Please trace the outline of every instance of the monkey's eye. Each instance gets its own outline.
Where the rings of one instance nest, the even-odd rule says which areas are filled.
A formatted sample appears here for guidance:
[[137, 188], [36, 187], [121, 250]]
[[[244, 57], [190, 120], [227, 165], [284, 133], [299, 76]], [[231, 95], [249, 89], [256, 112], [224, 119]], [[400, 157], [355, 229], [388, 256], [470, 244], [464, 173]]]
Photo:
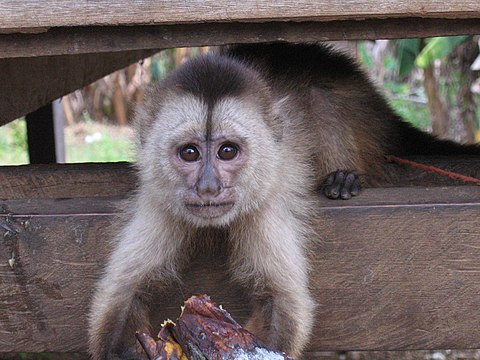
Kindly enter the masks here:
[[232, 143], [225, 143], [223, 144], [222, 144], [218, 152], [218, 155], [219, 159], [224, 160], [230, 160], [234, 159], [237, 155], [239, 151], [239, 150], [238, 146]]
[[199, 150], [193, 145], [192, 144], [188, 144], [184, 146], [179, 150], [179, 155], [182, 160], [189, 162], [193, 162], [198, 160], [200, 156]]

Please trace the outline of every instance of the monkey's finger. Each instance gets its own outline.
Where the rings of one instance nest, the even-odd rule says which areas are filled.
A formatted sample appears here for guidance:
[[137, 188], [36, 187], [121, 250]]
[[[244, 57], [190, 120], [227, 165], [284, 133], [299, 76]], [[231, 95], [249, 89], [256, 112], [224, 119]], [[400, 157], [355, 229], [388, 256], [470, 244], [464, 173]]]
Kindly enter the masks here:
[[360, 190], [360, 182], [358, 176], [354, 173], [349, 171], [346, 175], [345, 179], [344, 184], [341, 190], [340, 197], [345, 200], [349, 199], [353, 196], [359, 195], [358, 194]]
[[345, 181], [345, 177], [346, 175], [344, 171], [339, 170], [329, 175], [329, 177], [333, 177], [333, 181], [331, 184], [324, 187], [324, 193], [328, 198], [333, 199], [338, 199]]
[[336, 172], [333, 172], [329, 174], [322, 184], [323, 187], [332, 185], [335, 179], [335, 176]]
[[356, 176], [354, 181], [352, 185], [351, 194], [353, 196], [357, 196], [360, 192], [362, 189], [362, 187], [361, 182], [359, 177], [355, 175]]

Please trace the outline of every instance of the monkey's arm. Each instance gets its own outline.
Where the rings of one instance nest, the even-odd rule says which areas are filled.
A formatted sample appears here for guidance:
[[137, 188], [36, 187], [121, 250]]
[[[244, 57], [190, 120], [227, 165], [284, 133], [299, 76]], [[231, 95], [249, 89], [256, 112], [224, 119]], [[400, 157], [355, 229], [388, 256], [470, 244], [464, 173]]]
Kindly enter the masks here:
[[129, 359], [143, 359], [134, 351], [133, 342], [129, 338], [127, 333], [134, 333], [133, 327], [144, 328], [148, 326], [148, 321], [146, 316], [147, 310], [142, 300], [137, 297], [135, 284], [129, 284], [132, 287], [107, 285], [102, 281], [97, 289], [90, 316], [89, 343], [89, 352], [93, 360], [108, 359], [106, 360]]
[[[118, 238], [118, 242], [109, 260], [102, 278], [98, 284], [91, 307], [89, 322], [89, 352], [94, 360], [107, 359], [125, 359], [129, 358], [136, 359], [132, 356], [126, 356], [125, 351], [135, 343], [130, 343], [123, 338], [126, 330], [131, 327], [132, 322], [140, 328], [149, 324], [142, 321], [146, 319], [146, 310], [141, 300], [137, 298], [139, 288], [145, 281], [151, 268], [140, 261], [140, 257], [126, 251], [134, 241], [129, 234], [133, 234], [134, 230], [127, 227]], [[137, 359], [142, 359], [138, 355]]]
[[93, 360], [144, 359], [135, 352], [135, 330], [148, 330], [149, 325], [147, 315], [148, 311], [146, 298], [148, 295], [145, 291], [148, 282], [154, 278], [161, 281], [166, 279], [170, 276], [172, 271], [167, 269], [170, 265], [169, 260], [176, 251], [175, 243], [170, 243], [166, 240], [171, 240], [167, 234], [163, 236], [156, 234], [157, 227], [150, 228], [142, 216], [135, 216], [117, 237], [117, 242], [109, 260], [102, 278], [98, 283], [90, 311], [89, 324], [89, 352]]
[[[308, 266], [305, 253], [303, 236], [304, 224], [292, 215], [285, 206], [273, 206], [262, 214], [260, 219], [255, 219], [255, 225], [232, 234], [235, 238], [234, 242], [237, 248], [233, 253], [237, 255], [232, 261], [232, 272], [237, 279], [253, 287], [253, 295], [255, 299], [253, 316], [246, 328], [262, 338], [262, 330], [268, 329], [268, 338], [262, 339], [273, 347], [277, 348], [294, 357], [298, 357], [306, 346], [313, 324], [312, 314], [315, 304], [309, 292], [308, 285]], [[263, 320], [267, 324], [260, 324]]]

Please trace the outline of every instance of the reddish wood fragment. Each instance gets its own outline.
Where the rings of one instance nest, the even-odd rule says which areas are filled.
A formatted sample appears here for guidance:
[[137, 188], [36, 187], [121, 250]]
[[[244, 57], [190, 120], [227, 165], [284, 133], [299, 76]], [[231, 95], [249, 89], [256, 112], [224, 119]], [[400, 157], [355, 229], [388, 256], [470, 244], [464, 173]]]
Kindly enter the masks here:
[[164, 324], [158, 336], [159, 340], [155, 342], [147, 333], [137, 333], [137, 337], [145, 350], [150, 360], [180, 360], [189, 359], [193, 360], [206, 358], [217, 360], [232, 360], [240, 358], [245, 359], [258, 359], [287, 360], [291, 358], [282, 353], [269, 349], [257, 338], [238, 324], [227, 311], [213, 303], [207, 295], [194, 296], [187, 300], [176, 325], [171, 322]]
[[144, 349], [149, 359], [158, 360], [188, 360], [179, 343], [173, 338], [172, 330], [175, 324], [171, 322], [166, 322], [158, 335], [159, 340], [155, 341], [149, 334], [142, 332], [137, 332], [137, 338]]
[[148, 334], [144, 332], [137, 331], [136, 336], [143, 348], [149, 358], [152, 359], [156, 356], [158, 352], [157, 349], [157, 342]]

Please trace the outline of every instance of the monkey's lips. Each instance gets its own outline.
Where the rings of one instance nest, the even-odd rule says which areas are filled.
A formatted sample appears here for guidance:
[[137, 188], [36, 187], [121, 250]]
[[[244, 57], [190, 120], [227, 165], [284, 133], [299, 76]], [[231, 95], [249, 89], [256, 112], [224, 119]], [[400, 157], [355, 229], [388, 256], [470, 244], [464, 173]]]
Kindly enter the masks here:
[[185, 205], [188, 210], [193, 214], [199, 217], [206, 218], [214, 218], [219, 217], [227, 213], [231, 210], [234, 205], [234, 202], [224, 202], [222, 203], [186, 203]]

